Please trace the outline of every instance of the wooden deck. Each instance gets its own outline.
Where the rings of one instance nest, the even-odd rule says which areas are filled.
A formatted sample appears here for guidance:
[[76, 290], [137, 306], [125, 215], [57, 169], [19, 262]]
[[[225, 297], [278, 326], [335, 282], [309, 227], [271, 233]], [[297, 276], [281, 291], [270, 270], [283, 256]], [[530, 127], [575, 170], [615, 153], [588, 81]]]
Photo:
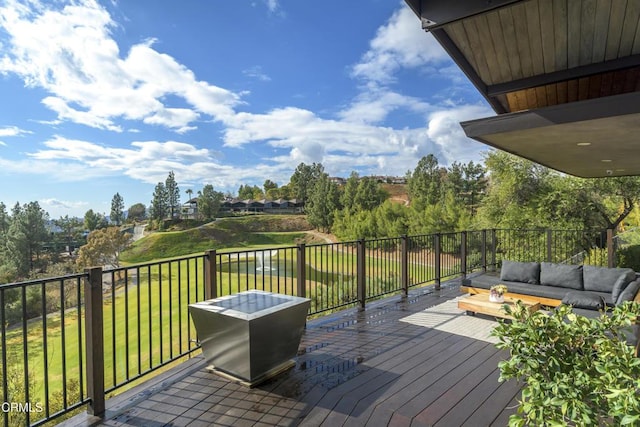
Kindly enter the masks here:
[[[205, 426], [214, 425], [237, 426], [337, 426], [341, 425], [402, 426], [505, 426], [510, 414], [515, 412], [520, 387], [513, 382], [499, 383], [497, 364], [506, 355], [487, 340], [472, 338], [474, 332], [482, 333], [482, 328], [492, 327], [493, 319], [465, 315], [454, 306], [454, 301], [445, 302], [461, 295], [458, 282], [444, 285], [441, 291], [414, 289], [406, 299], [396, 296], [368, 305], [366, 311], [348, 310], [308, 322], [294, 369], [254, 389], [248, 389], [206, 371], [204, 359], [198, 357], [107, 402], [107, 416], [103, 419], [83, 415], [68, 421], [63, 425], [146, 426]], [[473, 322], [484, 322], [483, 326]]]

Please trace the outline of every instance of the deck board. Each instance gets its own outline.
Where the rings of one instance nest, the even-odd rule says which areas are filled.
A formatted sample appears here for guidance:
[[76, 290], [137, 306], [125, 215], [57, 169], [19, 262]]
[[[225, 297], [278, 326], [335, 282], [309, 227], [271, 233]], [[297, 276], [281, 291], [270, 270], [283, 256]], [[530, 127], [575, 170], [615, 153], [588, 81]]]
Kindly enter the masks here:
[[[477, 319], [464, 317], [441, 304], [449, 301], [450, 307], [456, 307], [453, 299], [461, 295], [459, 281], [443, 284], [441, 291], [414, 289], [406, 299], [396, 296], [367, 305], [365, 312], [352, 309], [309, 321], [303, 337], [295, 367], [290, 371], [251, 390], [207, 371], [205, 361], [199, 356], [177, 368], [107, 401], [107, 413], [104, 419], [84, 415], [65, 422], [66, 426], [187, 426], [222, 425], [245, 426], [263, 425], [318, 426], [372, 426], [471, 425], [476, 426], [507, 425], [509, 415], [514, 414], [520, 387], [514, 382], [499, 383], [497, 364], [507, 354], [485, 339], [477, 339]], [[414, 317], [433, 316], [435, 321], [419, 323]]]

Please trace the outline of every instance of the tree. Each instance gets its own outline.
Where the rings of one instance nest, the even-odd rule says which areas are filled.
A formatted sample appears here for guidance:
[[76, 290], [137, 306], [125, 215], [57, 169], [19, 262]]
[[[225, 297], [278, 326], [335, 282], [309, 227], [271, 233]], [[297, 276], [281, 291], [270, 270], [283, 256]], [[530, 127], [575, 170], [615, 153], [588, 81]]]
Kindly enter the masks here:
[[81, 247], [78, 255], [77, 264], [82, 267], [100, 266], [110, 268], [116, 268], [120, 267], [120, 253], [129, 245], [132, 235], [129, 233], [122, 233], [118, 227], [108, 227], [91, 232], [87, 239], [87, 244]]
[[69, 255], [72, 255], [75, 242], [79, 241], [82, 237], [83, 228], [83, 222], [77, 218], [71, 218], [67, 215], [64, 216], [52, 222], [62, 230], [59, 235], [66, 246]]
[[153, 197], [151, 204], [151, 218], [159, 221], [164, 220], [170, 212], [169, 207], [169, 202], [168, 193], [165, 186], [163, 182], [158, 182], [154, 190]]
[[574, 229], [616, 229], [628, 216], [640, 201], [640, 177], [619, 177], [586, 179], [562, 175], [545, 167], [507, 153], [495, 151], [488, 154], [486, 162], [490, 177], [488, 189], [479, 209], [480, 226], [489, 227], [522, 228], [548, 227]]
[[238, 192], [238, 198], [245, 200], [248, 199], [257, 199], [261, 198], [262, 194], [262, 190], [258, 187], [254, 185], [255, 186], [245, 185], [240, 185]]
[[324, 174], [324, 167], [319, 163], [314, 163], [311, 165], [305, 165], [304, 163], [300, 163], [297, 167], [290, 179], [290, 184], [294, 197], [306, 203], [310, 197], [310, 193], [314, 186], [316, 181]]
[[556, 173], [545, 167], [527, 160], [502, 151], [490, 151], [484, 160], [490, 177], [487, 193], [478, 211], [480, 226], [491, 228], [500, 228], [527, 229], [547, 226], [545, 218], [541, 217], [538, 208], [543, 200], [553, 191], [551, 180]]
[[124, 201], [122, 197], [118, 192], [112, 197], [110, 217], [111, 222], [119, 226], [124, 222]]
[[443, 232], [451, 232], [469, 229], [470, 223], [470, 213], [459, 200], [457, 200], [452, 192], [448, 191], [441, 202], [428, 205], [423, 210], [410, 209], [409, 221], [409, 234], [427, 234]]
[[14, 266], [16, 273], [20, 276], [27, 276], [34, 268], [39, 259], [44, 243], [49, 239], [49, 234], [46, 228], [46, 222], [48, 219], [48, 214], [40, 208], [38, 202], [31, 202], [22, 206], [17, 202], [12, 211], [11, 222], [8, 230], [7, 239], [7, 251], [8, 257]]
[[224, 197], [223, 193], [215, 191], [213, 185], [208, 184], [203, 187], [202, 191], [198, 191], [198, 213], [199, 217], [205, 220], [211, 220], [215, 218], [219, 211]]
[[105, 216], [99, 213], [94, 212], [91, 208], [84, 214], [84, 226], [87, 231], [91, 231], [108, 226]]
[[140, 203], [136, 203], [129, 207], [127, 215], [127, 219], [130, 221], [143, 221], [146, 217], [146, 208], [144, 204]]
[[168, 213], [172, 219], [180, 212], [180, 194], [178, 185], [175, 179], [174, 171], [170, 171], [167, 178], [165, 182], [165, 187], [167, 204], [168, 208]]
[[339, 207], [339, 200], [338, 190], [336, 184], [329, 180], [328, 175], [323, 173], [316, 181], [311, 191], [308, 195], [308, 201], [306, 204], [307, 219], [310, 224], [324, 232], [328, 232], [333, 224], [334, 213]]
[[0, 237], [0, 241], [4, 241], [4, 237], [5, 237], [9, 227], [10, 222], [10, 218], [7, 212], [7, 208], [5, 204], [1, 202], [0, 203]]
[[359, 175], [356, 171], [352, 171], [343, 188], [343, 191], [340, 198], [342, 207], [345, 212], [354, 213], [356, 209], [355, 208], [355, 203], [358, 186], [360, 179]]
[[6, 205], [0, 201], [0, 282], [4, 283], [4, 275], [2, 271], [4, 266], [8, 263], [5, 261], [7, 249], [7, 244], [8, 234], [10, 223], [10, 217], [6, 209]]
[[606, 223], [606, 228], [615, 229], [620, 225], [640, 202], [640, 177], [634, 176], [626, 177], [615, 177], [595, 179], [587, 179], [587, 185], [592, 187], [601, 196], [605, 196], [613, 201], [612, 207], [605, 204], [596, 205], [595, 208], [598, 213]]
[[466, 164], [455, 162], [447, 170], [444, 182], [445, 191], [452, 191], [456, 199], [468, 207], [470, 213], [474, 215], [486, 191], [487, 181], [485, 177], [485, 167], [481, 164], [476, 164], [472, 161]]
[[359, 181], [354, 200], [354, 206], [360, 210], [372, 210], [381, 205], [388, 196], [375, 179], [371, 177], [364, 177]]
[[188, 196], [188, 198], [189, 202], [192, 198], [193, 190], [189, 188], [190, 189], [185, 190], [185, 191]]
[[287, 200], [293, 198], [291, 188], [289, 184], [287, 184], [280, 187], [276, 187], [270, 188], [265, 194], [265, 198], [273, 200], [282, 198]]
[[277, 183], [274, 182], [269, 179], [266, 179], [263, 185], [265, 197], [266, 196], [268, 197], [270, 191], [276, 190], [278, 187]]
[[375, 210], [376, 228], [378, 232], [377, 237], [393, 237], [407, 234], [408, 230], [408, 218], [407, 218], [409, 210], [401, 204], [387, 200]]
[[419, 210], [428, 205], [434, 204], [440, 201], [442, 194], [442, 181], [445, 170], [439, 167], [438, 160], [433, 154], [421, 158], [413, 172], [408, 174], [407, 186], [408, 194], [412, 204]]
[[343, 240], [355, 240], [363, 238], [375, 238], [380, 234], [377, 228], [376, 213], [372, 211], [363, 210], [351, 212], [347, 210], [343, 210], [340, 215], [335, 215], [331, 230], [338, 237]]

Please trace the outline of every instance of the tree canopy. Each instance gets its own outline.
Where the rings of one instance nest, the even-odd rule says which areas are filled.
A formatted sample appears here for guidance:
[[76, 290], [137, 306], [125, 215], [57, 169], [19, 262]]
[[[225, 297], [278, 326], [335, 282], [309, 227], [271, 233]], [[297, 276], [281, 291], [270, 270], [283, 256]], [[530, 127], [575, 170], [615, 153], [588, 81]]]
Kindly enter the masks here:
[[198, 215], [205, 220], [211, 220], [215, 218], [219, 211], [224, 195], [220, 192], [215, 191], [213, 185], [208, 184], [203, 187], [202, 191], [198, 191]]
[[82, 267], [88, 267], [99, 266], [109, 268], [116, 268], [120, 267], [120, 254], [129, 244], [131, 240], [131, 233], [122, 233], [119, 227], [109, 227], [91, 232], [87, 239], [87, 244], [81, 247], [78, 254], [77, 264]]

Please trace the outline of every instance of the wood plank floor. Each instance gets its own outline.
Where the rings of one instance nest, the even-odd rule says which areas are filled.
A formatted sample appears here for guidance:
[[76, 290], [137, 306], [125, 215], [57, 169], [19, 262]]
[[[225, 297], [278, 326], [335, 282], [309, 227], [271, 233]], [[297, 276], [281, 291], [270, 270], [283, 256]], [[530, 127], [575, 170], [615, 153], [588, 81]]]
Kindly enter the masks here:
[[510, 414], [514, 413], [520, 389], [515, 382], [498, 383], [497, 363], [507, 355], [489, 342], [455, 333], [400, 320], [461, 295], [458, 282], [448, 282], [439, 292], [429, 288], [413, 290], [407, 299], [395, 296], [368, 305], [366, 311], [348, 310], [308, 322], [294, 369], [254, 389], [249, 389], [206, 371], [204, 359], [197, 357], [169, 372], [119, 396], [107, 401], [108, 412], [104, 420], [83, 414], [62, 424], [70, 426], [88, 425], [119, 426], [338, 426], [505, 426]]

